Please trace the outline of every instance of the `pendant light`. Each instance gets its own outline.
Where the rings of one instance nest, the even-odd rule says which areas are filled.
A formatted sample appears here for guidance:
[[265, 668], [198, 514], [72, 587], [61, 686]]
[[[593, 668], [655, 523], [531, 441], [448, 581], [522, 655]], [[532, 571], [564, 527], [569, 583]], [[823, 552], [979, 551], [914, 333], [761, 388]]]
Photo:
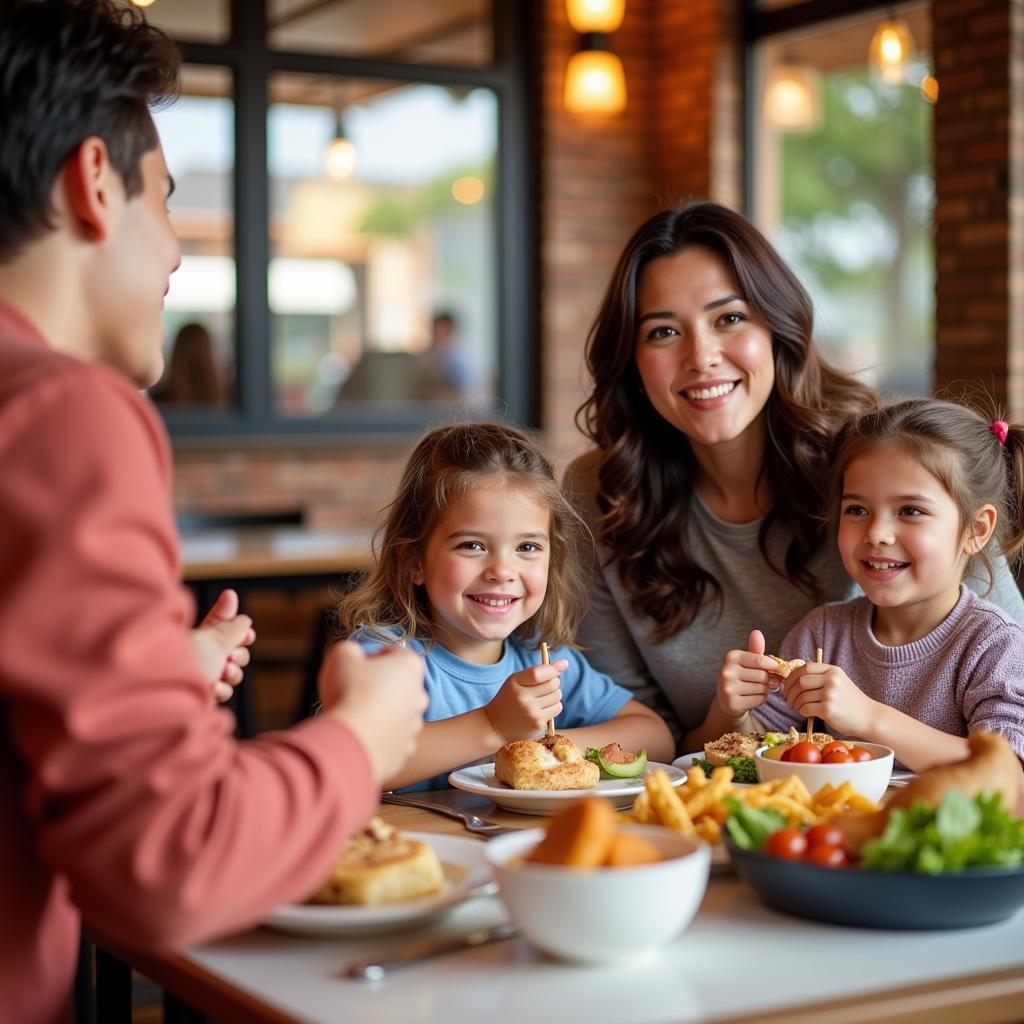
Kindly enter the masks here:
[[880, 24], [873, 35], [869, 50], [869, 64], [874, 74], [886, 85], [895, 86], [902, 84], [906, 81], [909, 64], [914, 52], [914, 42], [906, 21], [896, 17], [891, 10], [889, 16]]
[[564, 89], [564, 103], [567, 109], [575, 113], [619, 113], [627, 106], [627, 96], [624, 72], [621, 60], [611, 49], [609, 35], [618, 29], [624, 16], [625, 0], [567, 0], [567, 12], [570, 23], [578, 35], [578, 47], [567, 65]]
[[819, 129], [821, 122], [821, 77], [819, 69], [811, 65], [797, 62], [791, 59], [783, 59], [774, 65], [769, 73], [764, 96], [764, 115], [767, 121], [781, 133], [794, 134], [808, 133]]
[[325, 157], [325, 170], [328, 177], [335, 181], [345, 181], [354, 175], [357, 164], [357, 154], [355, 146], [346, 134], [342, 116], [339, 111], [336, 118], [336, 125], [335, 134], [328, 147]]

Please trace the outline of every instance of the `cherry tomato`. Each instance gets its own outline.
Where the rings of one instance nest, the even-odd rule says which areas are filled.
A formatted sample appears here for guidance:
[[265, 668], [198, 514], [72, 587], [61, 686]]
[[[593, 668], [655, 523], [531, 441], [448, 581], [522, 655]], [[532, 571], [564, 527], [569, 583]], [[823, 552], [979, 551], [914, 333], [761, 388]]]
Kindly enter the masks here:
[[800, 829], [793, 827], [785, 827], [769, 835], [764, 844], [764, 852], [778, 858], [790, 860], [799, 860], [803, 858], [807, 850], [807, 838]]
[[874, 759], [870, 751], [865, 748], [855, 746], [850, 749], [850, 753], [853, 761], [857, 763]]
[[835, 749], [823, 754], [822, 761], [826, 764], [836, 764], [853, 762], [854, 758], [850, 752], [844, 748], [839, 749]]
[[827, 822], [810, 827], [805, 835], [810, 849], [822, 844], [844, 848], [845, 838], [841, 829], [833, 823]]
[[834, 740], [822, 746], [821, 751], [823, 759], [830, 753], [833, 751], [839, 750], [846, 752], [849, 750], [848, 745], [842, 741]]
[[780, 754], [779, 760], [784, 762], [788, 762], [792, 761], [792, 747], [788, 747]]
[[818, 865], [833, 868], [844, 867], [847, 863], [847, 858], [844, 849], [840, 846], [836, 846], [825, 843], [820, 843], [810, 848], [806, 856], [807, 861]]
[[803, 741], [796, 744], [791, 750], [791, 761], [799, 763], [820, 763], [822, 759], [821, 751], [816, 744], [807, 741]]

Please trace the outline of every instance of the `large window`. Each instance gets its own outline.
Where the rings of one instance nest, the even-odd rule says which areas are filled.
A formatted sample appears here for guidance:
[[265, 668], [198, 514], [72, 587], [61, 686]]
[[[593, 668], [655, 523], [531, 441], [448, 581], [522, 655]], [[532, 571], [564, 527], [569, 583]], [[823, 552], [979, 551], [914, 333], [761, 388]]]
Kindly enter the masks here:
[[224, 68], [186, 66], [183, 73], [183, 95], [174, 105], [154, 111], [167, 162], [176, 181], [168, 206], [182, 249], [181, 265], [172, 277], [165, 303], [165, 374], [150, 394], [160, 406], [184, 408], [221, 408], [235, 405], [234, 369], [235, 359], [235, 262], [233, 202], [234, 133], [231, 76]]
[[181, 41], [186, 62], [183, 99], [155, 114], [176, 189], [170, 208], [184, 251], [165, 306], [167, 371], [153, 393], [175, 436], [278, 436], [414, 430], [442, 415], [499, 413], [531, 422], [536, 328], [532, 284], [534, 240], [531, 139], [527, 128], [532, 5], [512, 0], [350, 0], [235, 0], [219, 3], [155, 0], [146, 15]]
[[[831, 360], [887, 391], [926, 395], [932, 389], [934, 357], [932, 109], [936, 84], [930, 76], [930, 42], [927, 3], [879, 6], [841, 19], [816, 21], [764, 35], [756, 45], [750, 98], [751, 132], [750, 193], [755, 217], [796, 271], [814, 299], [818, 340]], [[869, 49], [878, 26], [894, 13], [909, 30], [913, 45], [899, 81], [887, 81], [868, 62]], [[801, 12], [775, 0], [764, 5], [776, 8], [775, 25], [799, 21]], [[827, 12], [829, 3], [800, 5]]]

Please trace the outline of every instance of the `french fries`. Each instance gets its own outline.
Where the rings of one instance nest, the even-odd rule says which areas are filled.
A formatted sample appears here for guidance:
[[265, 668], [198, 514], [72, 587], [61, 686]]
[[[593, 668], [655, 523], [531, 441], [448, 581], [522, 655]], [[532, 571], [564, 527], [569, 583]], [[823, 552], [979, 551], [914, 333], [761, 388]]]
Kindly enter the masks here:
[[673, 788], [663, 770], [653, 770], [645, 777], [645, 791], [637, 796], [632, 809], [620, 816], [621, 820], [644, 824], [662, 825], [688, 835], [697, 834], [713, 845], [721, 842], [723, 825], [730, 812], [723, 802], [729, 796], [756, 809], [770, 808], [783, 815], [790, 825], [799, 826], [817, 824], [848, 811], [874, 811], [878, 806], [857, 792], [849, 781], [837, 787], [828, 784], [812, 796], [800, 778], [793, 776], [749, 786], [734, 786], [732, 768], [717, 767], [709, 780], [700, 767], [689, 768], [685, 785]]

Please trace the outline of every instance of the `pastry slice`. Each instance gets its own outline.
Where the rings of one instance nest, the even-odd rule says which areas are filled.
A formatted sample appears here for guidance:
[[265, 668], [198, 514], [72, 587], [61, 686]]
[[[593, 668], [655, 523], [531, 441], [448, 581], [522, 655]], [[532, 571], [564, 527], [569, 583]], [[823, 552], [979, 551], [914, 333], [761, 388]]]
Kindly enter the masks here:
[[376, 817], [368, 823], [366, 828], [348, 841], [326, 879], [307, 901], [312, 904], [347, 905], [355, 904], [372, 906], [407, 901], [440, 892], [444, 882], [442, 867], [432, 848], [425, 842], [408, 838], [393, 826]]

